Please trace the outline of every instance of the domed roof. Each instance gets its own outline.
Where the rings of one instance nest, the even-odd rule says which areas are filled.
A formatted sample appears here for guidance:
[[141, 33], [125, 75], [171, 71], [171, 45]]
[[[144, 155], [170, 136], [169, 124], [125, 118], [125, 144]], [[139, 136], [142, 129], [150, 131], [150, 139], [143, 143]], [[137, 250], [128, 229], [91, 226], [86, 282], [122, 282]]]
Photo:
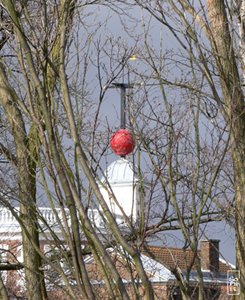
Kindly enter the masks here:
[[[111, 163], [105, 171], [105, 175], [109, 183], [132, 183], [137, 181], [137, 180], [132, 162], [131, 162], [124, 158], [121, 158]], [[102, 181], [104, 181], [104, 178], [102, 178]]]

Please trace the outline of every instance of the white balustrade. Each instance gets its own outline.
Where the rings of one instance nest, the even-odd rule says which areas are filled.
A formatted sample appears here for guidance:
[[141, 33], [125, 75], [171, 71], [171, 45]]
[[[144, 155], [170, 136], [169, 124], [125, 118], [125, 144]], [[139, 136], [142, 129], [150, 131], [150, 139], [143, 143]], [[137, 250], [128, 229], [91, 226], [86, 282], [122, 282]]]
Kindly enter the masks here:
[[[11, 211], [6, 208], [0, 208], [0, 224], [18, 224], [17, 220], [15, 218], [11, 212]], [[19, 210], [18, 208], [14, 210], [17, 212], [17, 214]]]
[[[55, 208], [55, 213], [51, 208], [47, 207], [40, 207], [39, 206], [38, 211], [41, 217], [39, 219], [39, 223], [41, 227], [45, 230], [46, 227], [47, 229], [47, 225], [51, 227], [55, 230], [59, 231], [59, 225], [58, 227], [59, 222], [64, 223], [63, 221], [64, 217], [64, 214], [65, 213], [68, 223], [70, 226], [69, 210], [65, 209], [63, 214], [62, 209], [58, 208]], [[7, 230], [9, 231], [13, 230], [14, 231], [20, 231], [20, 227], [18, 222], [11, 211], [8, 208], [4, 207], [0, 207], [0, 232], [3, 232]], [[101, 218], [99, 214], [98, 210], [90, 209], [88, 211], [88, 215], [91, 220], [93, 220], [93, 222], [96, 227], [100, 227], [101, 225]], [[15, 207], [14, 210], [17, 215], [19, 215], [19, 207]]]

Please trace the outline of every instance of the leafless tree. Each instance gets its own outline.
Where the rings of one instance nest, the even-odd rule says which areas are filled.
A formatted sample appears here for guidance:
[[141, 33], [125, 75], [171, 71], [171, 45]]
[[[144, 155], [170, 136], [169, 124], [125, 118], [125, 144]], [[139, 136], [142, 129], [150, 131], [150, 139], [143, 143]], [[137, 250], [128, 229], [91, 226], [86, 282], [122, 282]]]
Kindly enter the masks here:
[[[158, 22], [159, 26], [168, 32], [173, 38], [174, 47], [165, 47], [165, 49], [172, 48], [172, 64], [162, 64], [161, 68], [155, 64], [152, 53], [156, 54], [147, 46], [152, 67], [158, 79], [164, 85], [178, 87], [184, 90], [189, 90], [189, 96], [194, 93], [197, 101], [195, 105], [203, 108], [204, 113], [212, 122], [216, 122], [218, 116], [217, 112], [221, 113], [227, 132], [226, 140], [230, 142], [228, 147], [232, 157], [234, 182], [235, 225], [237, 242], [236, 248], [237, 268], [241, 273], [241, 294], [239, 299], [244, 299], [245, 262], [244, 243], [244, 220], [245, 216], [244, 191], [244, 97], [243, 93], [244, 61], [244, 1], [219, 1], [150, 1], [132, 1], [148, 13]], [[175, 64], [175, 71], [181, 74], [172, 78], [165, 73]], [[197, 109], [196, 118], [199, 118], [199, 113]], [[199, 141], [197, 149], [201, 150]], [[162, 44], [164, 50], [164, 43], [165, 39]], [[150, 27], [145, 26], [146, 30]]]
[[[20, 205], [20, 214], [7, 199], [1, 196], [1, 203], [8, 207], [21, 226], [24, 254], [24, 268], [28, 299], [47, 299], [47, 285], [59, 285], [57, 278], [63, 282], [66, 295], [72, 299], [98, 299], [86, 263], [86, 255], [92, 255], [104, 283], [108, 297], [112, 299], [130, 299], [130, 294], [123, 281], [123, 277], [107, 249], [115, 246], [128, 263], [129, 255], [133, 261], [126, 265], [138, 299], [143, 288], [146, 299], [154, 299], [154, 291], [144, 268], [140, 254], [146, 242], [161, 232], [169, 230], [180, 230], [185, 241], [185, 247], [190, 247], [195, 255], [193, 262], [199, 274], [199, 299], [205, 299], [200, 261], [197, 254], [198, 242], [203, 235], [205, 223], [223, 218], [224, 214], [230, 215], [226, 208], [232, 194], [232, 183], [226, 178], [230, 152], [232, 152], [235, 170], [242, 169], [243, 160], [236, 157], [243, 155], [239, 149], [237, 134], [242, 135], [243, 106], [242, 89], [238, 76], [234, 51], [227, 52], [233, 40], [226, 39], [226, 49], [222, 45], [221, 33], [214, 30], [222, 26], [212, 27], [212, 17], [219, 12], [222, 17], [226, 16], [222, 10], [215, 11], [216, 7], [211, 3], [208, 10], [201, 2], [192, 7], [188, 1], [150, 1], [132, 1], [127, 4], [120, 1], [22, 1], [3, 0], [1, 6], [1, 19], [0, 102], [2, 111], [1, 120], [1, 154], [11, 163], [10, 174], [15, 178], [18, 189], [17, 197], [13, 192], [14, 183], [9, 188], [8, 199], [17, 198]], [[142, 181], [141, 196], [141, 213], [137, 224], [126, 218], [128, 226], [127, 234], [117, 223], [100, 191], [98, 184], [106, 160], [110, 155], [108, 148], [109, 134], [116, 128], [103, 115], [103, 108], [112, 83], [126, 79], [131, 81], [133, 87], [128, 94], [128, 125], [138, 142], [133, 158], [138, 166], [138, 178]], [[136, 16], [134, 12], [140, 7], [155, 18], [160, 24], [170, 32], [176, 47], [165, 47], [165, 37], [160, 37], [157, 48], [150, 44], [155, 38], [151, 30], [151, 18], [141, 18]], [[59, 230], [59, 235], [39, 212], [38, 194], [40, 190], [55, 215]], [[119, 19], [127, 37], [125, 40], [107, 29], [114, 15]], [[101, 232], [88, 212], [93, 207], [99, 209], [108, 232]], [[145, 196], [142, 177], [143, 164], [147, 165], [149, 180], [151, 184], [150, 192]], [[188, 276], [184, 280], [176, 273], [183, 297], [190, 298]], [[242, 191], [238, 184], [243, 176], [235, 176], [236, 208], [242, 204]], [[40, 235], [44, 236], [49, 248], [46, 252], [40, 249]], [[238, 246], [238, 266], [241, 270], [242, 256]], [[242, 219], [237, 217], [237, 226], [241, 226]], [[2, 289], [2, 298], [6, 299], [6, 290]], [[136, 282], [136, 276], [141, 283], [140, 289]], [[139, 59], [134, 62], [130, 59], [134, 56]]]

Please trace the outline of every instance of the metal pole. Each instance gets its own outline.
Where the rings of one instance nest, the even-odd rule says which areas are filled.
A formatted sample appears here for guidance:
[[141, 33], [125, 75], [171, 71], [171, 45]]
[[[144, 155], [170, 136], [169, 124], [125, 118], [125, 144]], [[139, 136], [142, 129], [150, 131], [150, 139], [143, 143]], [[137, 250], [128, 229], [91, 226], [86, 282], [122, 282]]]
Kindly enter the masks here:
[[121, 93], [121, 128], [124, 129], [126, 128], [126, 87], [123, 83], [120, 87]]
[[122, 83], [113, 83], [113, 86], [120, 89], [121, 97], [121, 103], [120, 107], [121, 107], [120, 115], [121, 121], [121, 128], [124, 129], [126, 128], [126, 89], [129, 88], [133, 88], [133, 86], [132, 84]]

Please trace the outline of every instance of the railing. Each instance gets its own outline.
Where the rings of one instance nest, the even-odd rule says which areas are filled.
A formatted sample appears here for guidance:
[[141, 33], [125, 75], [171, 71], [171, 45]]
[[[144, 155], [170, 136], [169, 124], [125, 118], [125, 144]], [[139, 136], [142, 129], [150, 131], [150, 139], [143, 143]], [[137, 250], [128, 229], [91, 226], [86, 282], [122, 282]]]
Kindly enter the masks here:
[[1, 226], [3, 224], [13, 224], [18, 223], [17, 221], [11, 212], [11, 211], [6, 208], [0, 208], [0, 222]]
[[[70, 222], [69, 213], [68, 209], [66, 209], [62, 212], [63, 211], [59, 208], [55, 208], [55, 213], [51, 208], [47, 207], [40, 207], [38, 208], [39, 216], [39, 223], [41, 226], [41, 228], [45, 228], [50, 227], [55, 228], [55, 226], [57, 231], [59, 226], [58, 227], [59, 221], [62, 225], [64, 218], [64, 213], [65, 215], [69, 226]], [[2, 232], [6, 230], [7, 227], [10, 232], [12, 228], [14, 232], [16, 229], [20, 228], [18, 220], [16, 219], [14, 215], [8, 208], [4, 207], [0, 207], [0, 232]], [[93, 221], [93, 224], [97, 227], [101, 227], [102, 223], [101, 222], [101, 218], [98, 210], [90, 209], [88, 211], [88, 215], [89, 219]], [[14, 211], [18, 216], [19, 214], [19, 207], [15, 207]]]

